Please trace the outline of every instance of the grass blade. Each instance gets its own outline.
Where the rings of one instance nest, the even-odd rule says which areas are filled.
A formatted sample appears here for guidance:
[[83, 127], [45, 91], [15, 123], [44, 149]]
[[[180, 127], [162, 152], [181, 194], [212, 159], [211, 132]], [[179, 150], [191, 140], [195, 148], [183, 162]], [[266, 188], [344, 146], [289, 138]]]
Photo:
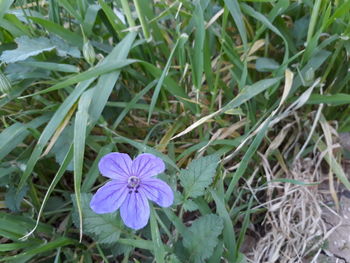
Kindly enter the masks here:
[[191, 125], [183, 131], [178, 134], [171, 139], [175, 139], [184, 135], [211, 119], [220, 114], [230, 109], [233, 109], [239, 106], [258, 94], [277, 83], [281, 78], [273, 78], [271, 79], [262, 80], [252, 85], [247, 87], [243, 90], [232, 100], [228, 103], [222, 108], [202, 118]]
[[155, 258], [157, 263], [161, 263], [166, 261], [164, 261], [165, 255], [165, 251], [164, 246], [161, 239], [157, 222], [156, 217], [156, 212], [153, 206], [151, 206], [151, 213], [150, 222], [152, 239], [154, 247]]
[[29, 159], [25, 170], [19, 182], [18, 191], [22, 188], [33, 170], [35, 165], [39, 159], [46, 144], [50, 139], [60, 124], [64, 119], [73, 105], [78, 99], [83, 92], [87, 89], [94, 79], [90, 79], [90, 80], [79, 83], [73, 91], [61, 105], [54, 114], [46, 126], [41, 135]]
[[83, 229], [82, 230], [83, 224], [83, 219], [81, 203], [81, 184], [82, 180], [83, 164], [85, 148], [85, 143], [86, 133], [88, 118], [88, 110], [92, 99], [93, 89], [88, 91], [84, 92], [79, 101], [78, 110], [76, 116], [74, 130], [74, 139], [73, 143], [74, 147], [74, 187], [77, 207], [78, 209], [80, 225], [80, 242], [82, 241]]
[[170, 54], [165, 67], [163, 70], [162, 74], [160, 77], [156, 87], [155, 88], [150, 105], [150, 108], [148, 116], [148, 122], [150, 122], [151, 117], [161, 88], [163, 84], [165, 78], [167, 74], [168, 74], [172, 59], [175, 53], [176, 48], [177, 48], [180, 43], [183, 44], [188, 38], [188, 36], [184, 34], [185, 35], [181, 35], [174, 46]]
[[137, 61], [135, 60], [131, 60], [127, 59], [125, 60], [120, 61], [113, 63], [111, 63], [107, 65], [102, 64], [92, 69], [76, 75], [70, 78], [52, 86], [52, 87], [46, 89], [26, 96], [21, 97], [23, 98], [38, 95], [46, 93], [67, 87], [68, 86], [97, 77], [101, 75], [106, 74], [124, 67], [133, 63]]

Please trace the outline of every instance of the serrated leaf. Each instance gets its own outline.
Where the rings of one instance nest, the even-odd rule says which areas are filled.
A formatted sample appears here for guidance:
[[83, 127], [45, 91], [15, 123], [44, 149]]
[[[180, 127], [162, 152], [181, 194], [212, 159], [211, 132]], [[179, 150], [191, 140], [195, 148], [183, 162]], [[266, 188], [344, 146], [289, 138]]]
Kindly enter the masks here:
[[28, 58], [28, 57], [35, 56], [45, 51], [49, 51], [54, 49], [55, 48], [54, 44], [50, 42], [50, 40], [44, 37], [34, 38], [36, 39], [31, 39], [27, 36], [22, 36], [20, 37], [15, 39], [15, 40], [18, 45], [17, 49], [6, 51], [3, 52], [0, 58], [1, 61], [5, 63], [13, 63], [18, 61], [22, 61]]
[[119, 243], [118, 244], [111, 246], [110, 249], [113, 255], [113, 256], [117, 257], [117, 256], [129, 253], [133, 248], [132, 246]]
[[191, 212], [197, 210], [198, 210], [198, 205], [192, 200], [186, 200], [183, 205], [183, 207], [185, 211], [189, 211]]
[[185, 191], [185, 196], [186, 198], [190, 197], [195, 198], [200, 196], [204, 194], [204, 189], [210, 185], [215, 174], [219, 159], [218, 155], [210, 155], [205, 157], [202, 157], [194, 161], [189, 165], [188, 169], [182, 169], [180, 172], [180, 182], [183, 187]]
[[11, 185], [10, 186], [10, 187], [6, 193], [5, 196], [5, 201], [6, 207], [12, 211], [13, 212], [19, 212], [21, 203], [28, 190], [28, 188], [27, 186], [23, 187], [17, 194], [15, 186]]
[[177, 255], [171, 254], [166, 260], [167, 263], [181, 263], [181, 261], [175, 256]]
[[218, 243], [218, 237], [221, 233], [223, 229], [223, 220], [219, 216], [212, 214], [208, 214], [194, 221], [188, 232], [184, 235], [183, 240], [183, 244], [190, 254], [190, 258], [189, 262], [193, 262], [198, 263], [203, 262], [213, 254], [214, 249]]
[[[119, 239], [122, 227], [122, 224], [116, 212], [107, 214], [97, 214], [92, 211], [89, 205], [92, 196], [91, 194], [81, 193], [81, 203], [83, 215], [83, 230], [84, 234], [87, 234], [93, 238], [98, 242], [104, 244], [110, 245], [116, 243]], [[75, 195], [72, 195], [73, 205], [74, 205], [73, 216], [73, 221], [76, 227], [79, 227], [79, 219]]]

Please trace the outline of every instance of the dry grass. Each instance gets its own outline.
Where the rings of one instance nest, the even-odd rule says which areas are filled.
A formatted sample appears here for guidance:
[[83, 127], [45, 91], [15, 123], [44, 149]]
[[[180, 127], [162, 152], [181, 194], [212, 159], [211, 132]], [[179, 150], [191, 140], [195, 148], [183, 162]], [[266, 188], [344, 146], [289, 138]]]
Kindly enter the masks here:
[[[262, 161], [262, 166], [268, 185], [259, 191], [265, 191], [264, 203], [258, 206], [268, 209], [261, 225], [263, 230], [259, 231], [260, 238], [250, 253], [250, 262], [282, 263], [301, 262], [319, 262], [318, 258], [327, 246], [327, 238], [340, 226], [336, 223], [330, 227], [324, 215], [326, 213], [336, 218], [341, 217], [333, 209], [327, 206], [323, 200], [327, 199], [332, 201], [333, 208], [337, 202], [332, 198], [333, 182], [329, 183], [330, 179], [337, 179], [327, 176], [332, 172], [323, 160], [328, 151], [320, 152], [315, 145], [312, 152], [297, 160], [294, 156], [301, 156], [296, 149], [302, 148], [304, 138], [308, 135], [308, 126], [304, 122], [310, 123], [310, 119], [301, 121], [295, 113], [293, 119], [288, 117], [288, 122], [267, 148], [264, 154], [260, 154]], [[289, 164], [284, 161], [288, 159], [295, 159], [293, 163]], [[336, 134], [332, 134], [333, 141], [337, 141]], [[319, 188], [322, 182], [323, 189]], [[326, 167], [327, 173], [323, 173]]]
[[[325, 223], [322, 219], [322, 210], [317, 198], [317, 187], [313, 186], [299, 185], [294, 185], [290, 183], [271, 183], [268, 189], [268, 200], [265, 206], [268, 210], [264, 222], [264, 227], [266, 231], [266, 235], [259, 240], [254, 252], [254, 262], [302, 262], [302, 259], [310, 255], [311, 252], [318, 252], [311, 249], [323, 239], [327, 230]], [[293, 168], [286, 178], [312, 183], [317, 181], [314, 171], [314, 166], [311, 159], [296, 162]], [[264, 168], [266, 171], [270, 170], [269, 166]], [[270, 174], [271, 179], [276, 179]], [[265, 166], [268, 165], [265, 161]]]

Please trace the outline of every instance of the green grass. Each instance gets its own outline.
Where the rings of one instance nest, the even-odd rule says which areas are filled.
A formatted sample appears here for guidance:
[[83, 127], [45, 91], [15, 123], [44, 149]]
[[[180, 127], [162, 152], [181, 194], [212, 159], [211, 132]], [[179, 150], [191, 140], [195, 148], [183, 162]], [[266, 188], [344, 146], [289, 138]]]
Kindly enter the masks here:
[[[241, 248], [247, 235], [252, 235], [252, 225], [261, 225], [266, 210], [254, 208], [265, 201], [264, 188], [269, 181], [302, 185], [312, 183], [285, 177], [282, 171], [292, 169], [296, 157], [316, 159], [323, 152], [323, 165], [333, 170], [335, 179], [341, 181], [348, 188], [350, 184], [341, 165], [342, 153], [329, 150], [336, 139], [334, 132], [349, 132], [350, 73], [348, 67], [350, 48], [350, 0], [328, 1], [249, 0], [168, 1], [80, 0], [17, 1], [1, 0], [0, 5], [0, 85], [0, 236], [0, 262], [219, 262], [222, 257], [228, 262], [248, 262]], [[134, 156], [143, 152], [150, 152], [162, 158], [168, 167], [163, 176], [176, 192], [176, 203], [167, 210], [152, 205], [150, 222], [145, 229], [135, 232], [122, 225], [118, 213], [102, 217], [93, 215], [85, 200], [106, 181], [99, 173], [97, 165], [100, 158], [110, 151], [124, 152]], [[207, 155], [218, 156], [220, 160], [215, 174], [209, 175], [211, 182], [199, 196], [189, 197], [180, 178], [192, 161]], [[207, 237], [208, 249], [201, 247], [192, 253], [189, 246], [192, 230], [202, 227], [213, 215], [221, 219], [223, 227], [205, 237], [198, 235], [198, 242]], [[94, 50], [94, 60], [83, 56], [88, 41]], [[266, 163], [275, 168], [273, 178], [266, 176]], [[98, 232], [108, 233], [110, 227], [116, 233], [109, 239]], [[17, 46], [18, 38], [34, 40]], [[107, 222], [104, 230], [98, 227], [100, 222]]]

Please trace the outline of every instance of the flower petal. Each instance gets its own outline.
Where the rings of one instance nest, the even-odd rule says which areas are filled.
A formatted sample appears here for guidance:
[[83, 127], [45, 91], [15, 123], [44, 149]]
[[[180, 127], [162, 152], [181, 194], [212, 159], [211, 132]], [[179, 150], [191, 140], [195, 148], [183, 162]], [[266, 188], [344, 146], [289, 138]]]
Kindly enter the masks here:
[[114, 152], [108, 154], [101, 158], [98, 165], [101, 173], [103, 175], [106, 177], [113, 179], [118, 179], [122, 180], [122, 178], [128, 178], [131, 170], [132, 162], [131, 158], [127, 154]]
[[165, 170], [165, 165], [162, 159], [161, 159], [157, 157], [152, 154], [145, 153], [139, 155], [133, 160], [132, 165], [132, 171], [134, 176], [145, 177], [149, 177], [154, 176], [161, 173]]
[[146, 178], [142, 179], [141, 184], [139, 190], [144, 192], [147, 198], [155, 202], [160, 206], [164, 207], [168, 207], [172, 204], [174, 199], [174, 195], [172, 190], [169, 185], [164, 182], [161, 180], [154, 178]]
[[122, 218], [125, 225], [135, 230], [140, 229], [147, 225], [149, 219], [150, 213], [150, 209], [148, 201], [146, 197], [143, 192], [139, 191], [140, 192], [133, 192], [127, 195], [127, 197], [122, 205], [120, 209], [120, 214]]
[[116, 211], [121, 205], [124, 201], [128, 193], [127, 184], [120, 182], [116, 180], [112, 180], [100, 188], [98, 190], [92, 198], [90, 202], [90, 206], [93, 211], [98, 214], [109, 213]]

